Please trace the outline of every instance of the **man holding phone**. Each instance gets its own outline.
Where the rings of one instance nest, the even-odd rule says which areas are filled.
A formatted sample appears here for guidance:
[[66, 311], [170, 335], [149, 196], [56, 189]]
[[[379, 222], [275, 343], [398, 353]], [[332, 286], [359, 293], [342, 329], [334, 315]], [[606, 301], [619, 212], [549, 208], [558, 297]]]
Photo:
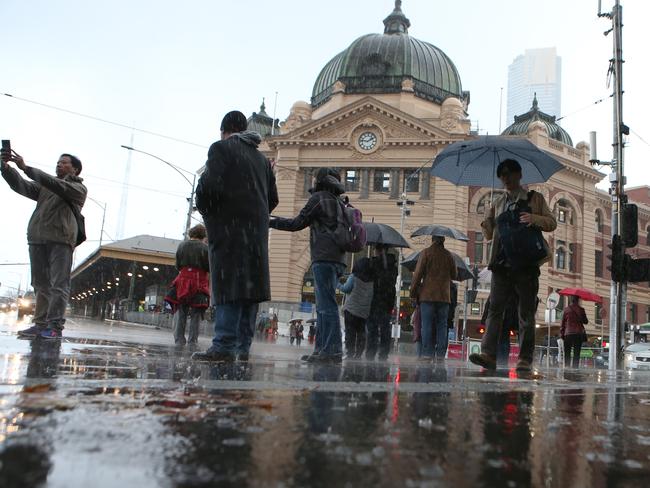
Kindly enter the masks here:
[[[57, 163], [55, 177], [35, 168], [26, 165], [22, 157], [10, 148], [9, 141], [3, 141], [1, 155], [1, 175], [14, 191], [37, 202], [36, 207], [28, 223], [27, 234], [31, 266], [31, 277], [36, 296], [36, 301], [33, 326], [19, 332], [19, 338], [33, 338], [39, 336], [46, 339], [60, 339], [65, 321], [64, 315], [70, 292], [70, 278], [73, 251], [77, 241], [78, 225], [72, 206], [79, 210], [83, 207], [88, 192], [78, 175], [82, 169], [81, 161], [76, 157], [69, 154], [62, 154]], [[13, 162], [30, 180], [22, 178], [18, 171], [10, 166], [9, 162]]]

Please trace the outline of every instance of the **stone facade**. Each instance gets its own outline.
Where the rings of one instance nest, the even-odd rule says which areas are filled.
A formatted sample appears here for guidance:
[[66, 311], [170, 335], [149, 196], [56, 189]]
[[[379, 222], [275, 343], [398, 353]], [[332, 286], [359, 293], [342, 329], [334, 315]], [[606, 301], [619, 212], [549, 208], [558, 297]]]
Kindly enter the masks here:
[[[423, 167], [428, 170], [432, 159], [449, 144], [470, 137], [470, 125], [462, 100], [450, 98], [440, 105], [417, 98], [404, 82], [402, 94], [346, 95], [341, 89], [325, 104], [312, 112], [307, 102], [296, 102], [279, 135], [265, 139], [262, 150], [275, 160], [280, 203], [274, 215], [295, 216], [306, 202], [313, 172], [317, 167], [328, 166], [340, 168], [351, 202], [363, 212], [364, 220], [385, 223], [400, 229], [400, 211], [396, 203], [403, 190], [415, 202], [405, 223], [404, 233], [412, 247], [405, 256], [428, 245], [428, 238], [408, 238], [417, 227], [433, 223], [447, 225], [463, 230], [471, 238], [469, 243], [447, 240], [447, 247], [480, 267], [486, 266], [489, 244], [483, 241], [480, 224], [491, 188], [459, 187], [434, 177], [424, 170], [404, 186], [405, 180], [411, 172]], [[601, 312], [591, 303], [585, 303], [590, 321], [588, 332], [598, 336], [603, 327], [607, 336], [609, 298], [609, 275], [606, 269], [610, 228], [611, 203], [608, 195], [594, 186], [605, 176], [590, 166], [588, 144], [581, 142], [575, 148], [549, 138], [544, 125], [532, 123], [527, 134], [529, 140], [561, 161], [566, 166], [546, 183], [529, 186], [543, 194], [559, 220], [556, 232], [545, 235], [554, 253], [553, 263], [542, 267], [539, 296], [542, 305], [551, 291], [571, 286], [591, 289], [606, 298]], [[296, 302], [309, 299], [310, 283], [304, 280], [310, 266], [308, 233], [307, 229], [296, 233], [272, 231], [269, 239], [273, 301]], [[646, 285], [630, 285], [628, 321], [639, 324], [648, 321], [650, 312], [650, 296]], [[631, 254], [650, 250], [645, 230], [650, 222], [650, 207], [640, 204], [640, 247]], [[470, 325], [476, 325], [488, 292], [480, 291], [478, 301], [470, 307]], [[541, 304], [537, 322], [544, 324], [544, 310]]]

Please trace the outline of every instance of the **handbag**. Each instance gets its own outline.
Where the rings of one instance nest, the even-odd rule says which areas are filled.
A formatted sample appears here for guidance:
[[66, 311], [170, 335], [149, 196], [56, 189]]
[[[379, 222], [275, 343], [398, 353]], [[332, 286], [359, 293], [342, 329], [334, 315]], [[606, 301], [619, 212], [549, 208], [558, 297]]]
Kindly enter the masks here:
[[530, 190], [527, 200], [509, 203], [506, 210], [499, 215], [496, 220], [505, 260], [513, 269], [530, 268], [548, 256], [547, 245], [539, 228], [520, 222], [520, 213], [524, 212], [531, 213], [531, 209], [528, 204], [534, 192]]
[[77, 233], [76, 238], [75, 247], [79, 246], [82, 243], [87, 239], [85, 227], [85, 217], [81, 213], [79, 209], [70, 201], [66, 200], [66, 202], [70, 207], [74, 215], [77, 226]]

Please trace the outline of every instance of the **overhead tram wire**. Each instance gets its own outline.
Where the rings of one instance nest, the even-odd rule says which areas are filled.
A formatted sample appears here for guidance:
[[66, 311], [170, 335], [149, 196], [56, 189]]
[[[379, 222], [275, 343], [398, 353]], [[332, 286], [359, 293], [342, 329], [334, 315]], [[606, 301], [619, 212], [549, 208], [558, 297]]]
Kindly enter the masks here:
[[[130, 183], [126, 185], [131, 188], [167, 195], [180, 198], [186, 198], [186, 194], [177, 193], [166, 191], [162, 191], [158, 189], [154, 188], [137, 185]], [[123, 182], [90, 174], [84, 174], [84, 179], [93, 179], [102, 180], [116, 185], [123, 186], [124, 184]], [[47, 165], [41, 164], [31, 161], [26, 162], [31, 166], [46, 169], [51, 169], [52, 165]]]
[[556, 123], [566, 118], [574, 115], [588, 109], [605, 101], [606, 98], [611, 98], [611, 94], [607, 96], [599, 99], [585, 106], [566, 115], [560, 117], [556, 119]]
[[6, 97], [44, 107], [50, 109], [81, 117], [119, 127], [150, 135], [201, 148], [207, 149], [207, 146], [175, 137], [144, 129], [142, 129], [129, 125], [76, 111], [20, 97], [5, 93], [1, 93]]
[[[1, 95], [17, 100], [44, 107], [49, 109], [63, 112], [69, 114], [108, 124], [146, 134], [201, 148], [208, 149], [208, 146], [185, 140], [148, 130], [139, 128], [129, 125], [76, 111], [21, 97], [6, 93], [1, 93]], [[276, 165], [277, 168], [289, 170], [290, 171], [299, 172], [299, 169]]]

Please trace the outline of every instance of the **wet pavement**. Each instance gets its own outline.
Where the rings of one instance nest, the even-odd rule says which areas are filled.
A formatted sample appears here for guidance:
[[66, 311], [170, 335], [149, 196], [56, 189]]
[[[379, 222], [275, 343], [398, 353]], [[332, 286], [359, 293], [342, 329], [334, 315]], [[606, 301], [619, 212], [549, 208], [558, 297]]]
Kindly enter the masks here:
[[[0, 486], [186, 487], [195, 486], [389, 486], [426, 487], [448, 486], [647, 487], [650, 479], [650, 372], [542, 369], [522, 376], [509, 369], [489, 373], [454, 360], [437, 366], [419, 364], [411, 357], [393, 357], [388, 363], [346, 362], [341, 366], [303, 365], [298, 358], [309, 351], [309, 345], [298, 348], [284, 344], [255, 343], [249, 363], [224, 365], [191, 362], [189, 350], [170, 347], [170, 331], [70, 319], [61, 342], [17, 340], [16, 332], [27, 325], [0, 314]], [[202, 338], [202, 349], [210, 343]]]

